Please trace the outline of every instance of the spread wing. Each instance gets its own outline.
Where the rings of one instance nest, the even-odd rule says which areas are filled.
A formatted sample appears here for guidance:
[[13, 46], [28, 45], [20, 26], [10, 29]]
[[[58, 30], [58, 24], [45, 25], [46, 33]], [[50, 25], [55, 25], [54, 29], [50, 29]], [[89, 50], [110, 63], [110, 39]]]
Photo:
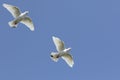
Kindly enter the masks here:
[[62, 56], [63, 61], [64, 59], [66, 63], [71, 67], [73, 67], [74, 63], [72, 56], [69, 54], [67, 53]]
[[20, 22], [26, 25], [31, 31], [34, 31], [34, 26], [32, 20], [28, 17], [26, 17]]
[[53, 41], [55, 45], [58, 52], [64, 50], [65, 49], [64, 46], [64, 42], [62, 41], [58, 38], [53, 36], [52, 39], [53, 37]]
[[11, 13], [14, 18], [18, 17], [20, 14], [21, 13], [19, 9], [15, 6], [4, 3], [3, 6], [5, 8]]

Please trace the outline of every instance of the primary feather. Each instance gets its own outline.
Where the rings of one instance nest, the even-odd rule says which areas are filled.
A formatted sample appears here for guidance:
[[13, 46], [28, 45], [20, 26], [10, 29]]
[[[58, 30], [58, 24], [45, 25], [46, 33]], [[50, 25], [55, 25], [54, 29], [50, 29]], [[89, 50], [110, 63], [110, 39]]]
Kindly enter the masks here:
[[53, 36], [52, 39], [53, 37], [53, 41], [56, 47], [57, 51], [61, 51], [65, 49], [64, 46], [64, 42], [62, 41], [58, 38]]
[[74, 62], [72, 56], [68, 53], [67, 53], [62, 56], [63, 61], [64, 59], [66, 63], [71, 67], [73, 67]]
[[5, 8], [11, 13], [14, 18], [18, 17], [21, 13], [19, 9], [20, 8], [18, 8], [15, 6], [4, 3], [3, 6]]
[[28, 17], [26, 17], [20, 22], [26, 25], [31, 31], [34, 31], [34, 26], [32, 20]]

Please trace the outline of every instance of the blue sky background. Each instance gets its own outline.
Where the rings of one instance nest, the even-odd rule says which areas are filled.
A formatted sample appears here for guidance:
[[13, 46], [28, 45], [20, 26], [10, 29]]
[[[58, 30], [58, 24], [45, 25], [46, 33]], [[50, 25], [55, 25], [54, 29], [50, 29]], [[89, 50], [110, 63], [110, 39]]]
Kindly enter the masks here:
[[[0, 30], [0, 80], [120, 80], [120, 0], [28, 0], [1, 0], [0, 3]], [[32, 19], [34, 23], [35, 27], [35, 31], [33, 32], [28, 29], [25, 25], [19, 24], [18, 28], [14, 29], [9, 27], [8, 22], [12, 20], [13, 18], [9, 12], [1, 5], [5, 3], [11, 4], [19, 7], [22, 11], [29, 10], [29, 15]], [[64, 41], [66, 46], [72, 48], [71, 53], [74, 59], [75, 65], [71, 69], [61, 58], [57, 63], [53, 62], [50, 58], [50, 54], [52, 51], [56, 51], [55, 47], [52, 40], [52, 36], [58, 37]]]

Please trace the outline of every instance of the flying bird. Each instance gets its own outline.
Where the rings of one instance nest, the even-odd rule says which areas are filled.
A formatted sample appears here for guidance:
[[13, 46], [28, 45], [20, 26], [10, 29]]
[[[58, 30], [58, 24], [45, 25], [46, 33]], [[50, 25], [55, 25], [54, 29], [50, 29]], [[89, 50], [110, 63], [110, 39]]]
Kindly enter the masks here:
[[4, 3], [3, 6], [5, 8], [11, 13], [14, 18], [15, 19], [9, 22], [8, 23], [10, 27], [15, 28], [18, 26], [18, 23], [22, 23], [26, 25], [31, 31], [34, 31], [34, 26], [32, 20], [30, 19], [31, 18], [26, 15], [30, 12], [28, 11], [24, 11], [26, 12], [21, 13], [18, 7]]
[[66, 63], [71, 67], [73, 67], [74, 63], [72, 55], [70, 53], [71, 48], [65, 48], [64, 43], [63, 41], [58, 38], [54, 36], [52, 38], [54, 43], [57, 50], [57, 52], [52, 52], [50, 56], [51, 59], [56, 62], [60, 59], [58, 58], [63, 58], [61, 59], [65, 60]]

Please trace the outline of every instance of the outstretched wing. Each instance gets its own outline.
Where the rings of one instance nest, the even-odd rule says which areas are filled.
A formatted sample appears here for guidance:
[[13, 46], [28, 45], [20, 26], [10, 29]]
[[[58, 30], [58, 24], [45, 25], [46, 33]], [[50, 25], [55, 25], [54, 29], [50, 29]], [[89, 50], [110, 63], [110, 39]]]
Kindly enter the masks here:
[[20, 10], [15, 6], [4, 3], [3, 6], [5, 8], [11, 13], [14, 18], [18, 17], [20, 14]]
[[73, 59], [71, 55], [67, 53], [65, 53], [62, 57], [63, 61], [64, 59], [66, 63], [71, 67], [73, 67], [74, 63]]
[[28, 17], [26, 17], [20, 22], [26, 25], [31, 31], [34, 31], [34, 26], [32, 20]]
[[64, 50], [65, 49], [64, 46], [64, 42], [62, 41], [58, 38], [53, 36], [52, 39], [53, 37], [53, 41], [55, 45], [58, 52]]

